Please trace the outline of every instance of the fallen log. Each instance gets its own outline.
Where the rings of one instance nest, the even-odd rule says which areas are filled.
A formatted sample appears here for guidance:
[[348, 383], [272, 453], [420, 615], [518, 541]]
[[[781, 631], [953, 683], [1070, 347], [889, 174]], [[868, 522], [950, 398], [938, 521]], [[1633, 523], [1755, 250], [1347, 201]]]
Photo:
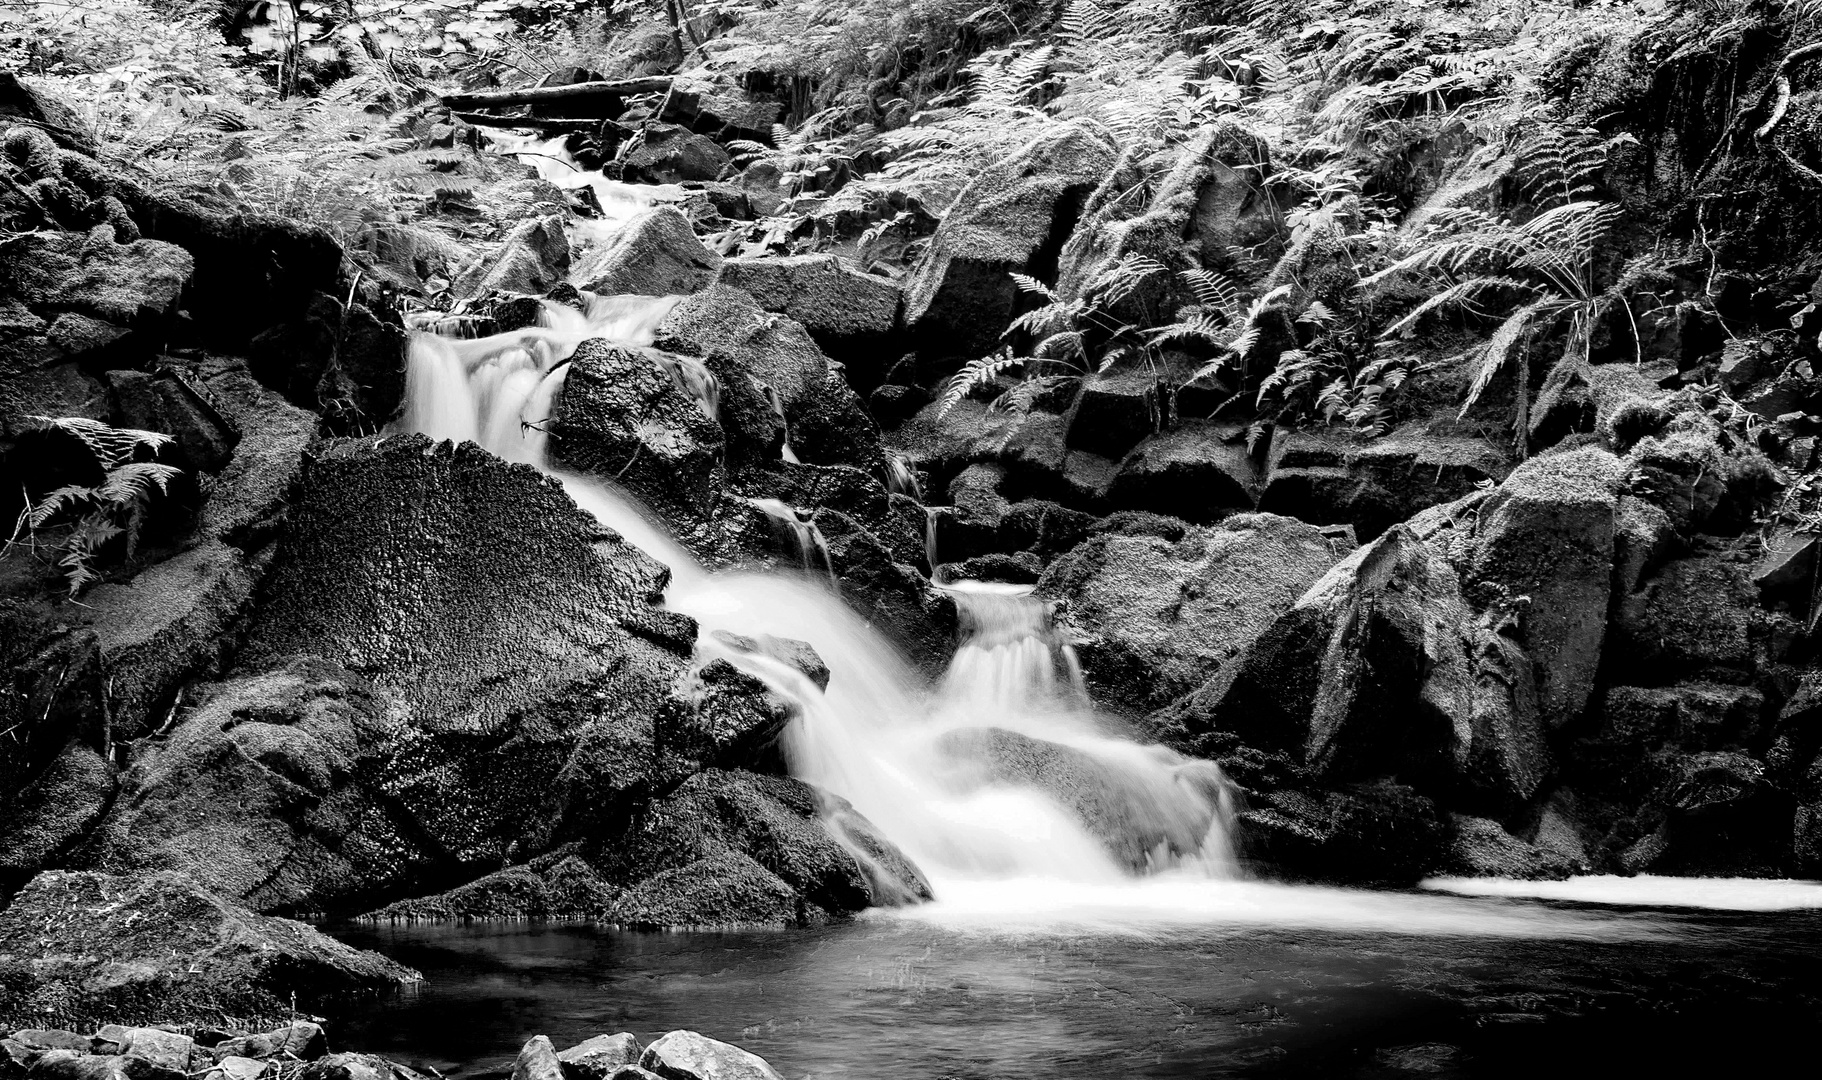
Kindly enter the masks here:
[[527, 88], [519, 90], [489, 91], [441, 95], [442, 103], [453, 110], [468, 110], [622, 97], [645, 93], [663, 92], [670, 88], [672, 80], [668, 75], [638, 78], [587, 82], [563, 86]]
[[555, 133], [564, 132], [594, 132], [605, 126], [615, 129], [624, 138], [631, 130], [613, 120], [577, 118], [544, 118], [524, 116], [500, 116], [486, 113], [454, 112], [456, 118], [472, 126], [495, 128], [531, 128]]

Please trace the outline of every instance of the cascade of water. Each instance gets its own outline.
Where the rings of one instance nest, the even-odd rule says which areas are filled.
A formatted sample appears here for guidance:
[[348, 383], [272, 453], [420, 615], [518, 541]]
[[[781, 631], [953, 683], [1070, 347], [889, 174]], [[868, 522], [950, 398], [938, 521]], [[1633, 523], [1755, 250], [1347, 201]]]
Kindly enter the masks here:
[[907, 458], [903, 454], [893, 453], [887, 456], [886, 467], [886, 486], [889, 492], [906, 495], [922, 503], [923, 493], [915, 471]]
[[[568, 372], [567, 361], [582, 340], [600, 336], [631, 347], [647, 347], [678, 297], [587, 297], [584, 312], [548, 305], [541, 326], [473, 341], [415, 333], [410, 347], [403, 428], [440, 438], [473, 440], [503, 458], [533, 464], [558, 478], [577, 505], [672, 570], [666, 605], [697, 620], [706, 651], [714, 630], [755, 638], [771, 635], [808, 642], [832, 672], [826, 692], [790, 666], [753, 652], [724, 653], [798, 706], [799, 716], [785, 734], [786, 757], [795, 774], [848, 800], [921, 867], [937, 890], [984, 879], [1112, 884], [1136, 869], [1178, 869], [1212, 877], [1233, 875], [1225, 785], [1214, 766], [1112, 734], [1090, 706], [1071, 647], [1052, 627], [1047, 606], [1020, 589], [964, 583], [949, 586], [961, 616], [963, 641], [938, 687], [926, 685], [892, 645], [816, 577], [829, 570], [826, 546], [812, 524], [777, 500], [756, 500], [757, 507], [791, 530], [810, 575], [708, 572], [638, 505], [604, 483], [551, 468], [545, 429]], [[700, 363], [653, 358], [714, 417], [719, 389]], [[895, 487], [916, 491], [915, 476], [902, 461]], [[926, 540], [935, 566], [934, 518]]]
[[799, 510], [777, 499], [749, 499], [749, 504], [766, 516], [773, 524], [781, 539], [796, 552], [805, 573], [826, 575], [831, 584], [835, 584], [834, 572], [826, 540], [818, 526]]

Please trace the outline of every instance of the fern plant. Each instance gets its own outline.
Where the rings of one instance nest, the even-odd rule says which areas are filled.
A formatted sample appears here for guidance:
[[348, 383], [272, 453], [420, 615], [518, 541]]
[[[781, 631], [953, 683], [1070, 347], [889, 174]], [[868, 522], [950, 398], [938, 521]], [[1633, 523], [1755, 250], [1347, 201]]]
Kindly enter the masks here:
[[153, 495], [167, 490], [169, 482], [182, 473], [176, 466], [134, 460], [142, 450], [155, 454], [172, 440], [169, 435], [136, 429], [118, 428], [88, 418], [31, 416], [32, 422], [74, 436], [105, 475], [99, 486], [67, 485], [53, 490], [35, 503], [28, 501], [17, 522], [9, 548], [24, 534], [29, 535], [35, 547], [44, 532], [56, 533], [47, 543], [54, 563], [67, 580], [71, 599], [97, 579], [103, 550], [117, 538], [124, 542], [124, 558], [132, 559]]
[[[1387, 328], [1386, 335], [1410, 337], [1425, 317], [1450, 310], [1476, 315], [1490, 314], [1494, 303], [1515, 303], [1484, 344], [1473, 351], [1475, 369], [1460, 413], [1465, 418], [1497, 375], [1516, 357], [1525, 357], [1534, 341], [1567, 322], [1568, 335], [1563, 357], [1566, 362], [1585, 362], [1599, 290], [1595, 278], [1595, 258], [1600, 241], [1619, 223], [1620, 207], [1591, 197], [1594, 178], [1605, 161], [1605, 146], [1566, 151], [1560, 132], [1531, 139], [1518, 155], [1528, 188], [1545, 208], [1524, 222], [1464, 206], [1440, 211], [1433, 217], [1411, 252], [1362, 281], [1369, 289], [1389, 279], [1408, 276], [1435, 290]], [[1517, 441], [1523, 454], [1529, 407], [1528, 378], [1520, 371], [1514, 405]]]

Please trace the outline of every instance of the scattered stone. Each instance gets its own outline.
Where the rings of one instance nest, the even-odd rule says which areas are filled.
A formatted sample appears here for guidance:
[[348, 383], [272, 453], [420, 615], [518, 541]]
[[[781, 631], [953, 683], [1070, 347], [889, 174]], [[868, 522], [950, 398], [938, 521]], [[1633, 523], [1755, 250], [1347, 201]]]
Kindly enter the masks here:
[[640, 1066], [668, 1080], [782, 1080], [778, 1073], [761, 1058], [734, 1045], [714, 1040], [693, 1031], [679, 1030], [666, 1034], [647, 1047], [640, 1060]]
[[622, 1066], [636, 1066], [641, 1056], [641, 1048], [636, 1037], [629, 1033], [596, 1035], [557, 1054], [565, 1080], [609, 1080]]

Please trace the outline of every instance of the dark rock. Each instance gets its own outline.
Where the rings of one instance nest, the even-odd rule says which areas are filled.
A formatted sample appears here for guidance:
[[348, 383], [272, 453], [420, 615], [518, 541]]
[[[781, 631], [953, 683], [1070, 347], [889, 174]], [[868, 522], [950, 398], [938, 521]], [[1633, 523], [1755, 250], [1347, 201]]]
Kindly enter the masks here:
[[225, 1014], [243, 1018], [284, 1015], [294, 1007], [319, 1010], [376, 996], [419, 979], [417, 973], [376, 954], [355, 950], [297, 922], [255, 915], [221, 900], [176, 872], [125, 878], [94, 873], [50, 872], [35, 878], [0, 916], [0, 1012], [20, 1018], [48, 1014], [71, 1018], [153, 1014], [170, 1021], [207, 1022]]
[[802, 325], [826, 354], [843, 363], [856, 390], [864, 392], [878, 386], [885, 375], [886, 358], [902, 353], [901, 330], [902, 288], [890, 279], [856, 272], [834, 255], [805, 255], [780, 258], [731, 259], [724, 263], [717, 281], [745, 291], [765, 310], [785, 315]]
[[1506, 453], [1483, 439], [1434, 435], [1403, 429], [1375, 440], [1338, 429], [1293, 430], [1281, 427], [1274, 435], [1265, 468], [1264, 487], [1257, 502], [1260, 509], [1320, 524], [1351, 524], [1365, 541], [1421, 511], [1469, 494], [1482, 484], [1503, 479], [1510, 465]]
[[696, 712], [684, 723], [660, 732], [667, 750], [709, 765], [783, 772], [765, 767], [783, 760], [775, 747], [795, 712], [789, 703], [771, 692], [765, 683], [722, 659], [714, 659], [698, 671], [699, 703]]
[[1592, 691], [1601, 656], [1613, 576], [1617, 488], [1624, 474], [1620, 461], [1604, 451], [1590, 448], [1533, 459], [1517, 470], [1481, 505], [1469, 576], [1477, 604], [1516, 603], [1524, 596], [1519, 639], [1537, 666], [1539, 710], [1548, 727], [1557, 728], [1579, 716]]
[[719, 465], [725, 449], [722, 431], [705, 406], [686, 392], [681, 365], [691, 362], [653, 350], [622, 347], [598, 338], [583, 342], [573, 356], [551, 423], [552, 440], [559, 464], [622, 485], [645, 504], [669, 518], [683, 520], [702, 516], [726, 481]]
[[160, 453], [160, 460], [192, 472], [217, 472], [230, 460], [239, 435], [205, 398], [175, 374], [165, 371], [154, 374], [130, 370], [117, 370], [106, 373], [116, 425], [170, 434], [175, 442]]
[[1001, 549], [1000, 527], [1012, 504], [1002, 492], [1007, 478], [1007, 469], [995, 464], [981, 463], [967, 466], [946, 485], [951, 506], [932, 508], [936, 557], [945, 561], [963, 560]]
[[[928, 898], [928, 887], [909, 864], [886, 845], [890, 865], [915, 876], [882, 890], [878, 876], [862, 866], [854, 850], [821, 825], [825, 805], [834, 817], [851, 821], [856, 835], [877, 837], [859, 816], [841, 800], [789, 778], [710, 769], [689, 778], [676, 791], [653, 804], [622, 850], [614, 852], [610, 877], [636, 883], [616, 901], [610, 920], [629, 926], [799, 924], [853, 912], [876, 903], [901, 903], [906, 897]], [[863, 847], [870, 863], [880, 861]]]
[[885, 460], [879, 427], [847, 380], [841, 365], [830, 362], [821, 386], [795, 409], [787, 412], [790, 425], [790, 445], [800, 461], [813, 464], [854, 466], [875, 474], [884, 473]]
[[862, 618], [896, 644], [903, 655], [911, 657], [924, 673], [936, 677], [946, 666], [956, 641], [957, 618], [953, 599], [935, 588], [911, 565], [901, 560], [877, 538], [862, 529], [828, 539], [831, 574], [841, 583], [842, 599]]
[[935, 578], [945, 584], [960, 581], [973, 581], [1021, 584], [1035, 584], [1042, 576], [1044, 565], [1037, 555], [1028, 551], [1015, 554], [993, 553], [975, 556], [955, 563], [944, 564], [937, 568]]
[[723, 850], [676, 867], [662, 870], [623, 892], [607, 916], [611, 923], [635, 929], [721, 928], [800, 926], [825, 920], [824, 912], [811, 912], [802, 896], [743, 852]]
[[517, 919], [545, 919], [565, 921], [597, 921], [605, 918], [618, 893], [585, 860], [571, 854], [552, 864], [509, 867], [435, 896], [399, 901], [361, 916], [363, 921], [455, 921]]
[[10, 789], [5, 810], [0, 811], [0, 890], [17, 888], [59, 856], [68, 852], [99, 823], [115, 794], [115, 768], [93, 748], [73, 740], [46, 769], [22, 789]]
[[1143, 439], [1157, 431], [1162, 409], [1160, 379], [1150, 371], [1134, 367], [1116, 367], [1085, 377], [1067, 416], [1065, 442], [1068, 447], [1115, 460], [1121, 459]]
[[1088, 537], [1098, 521], [1091, 515], [1041, 499], [1026, 499], [1013, 504], [1001, 520], [999, 532], [1002, 544], [1011, 549], [1031, 552], [1046, 563], [1072, 549]]
[[655, 123], [641, 127], [641, 136], [635, 148], [623, 157], [623, 178], [630, 183], [674, 184], [686, 181], [714, 181], [731, 165], [729, 155], [722, 147], [710, 139], [673, 124]]
[[346, 431], [363, 422], [376, 426], [391, 418], [400, 408], [404, 390], [405, 335], [401, 327], [382, 321], [359, 302], [345, 307], [341, 300], [324, 292], [310, 296], [302, 314], [255, 335], [247, 345], [248, 369], [261, 383], [278, 391], [296, 405], [319, 412]]
[[692, 1031], [678, 1030], [664, 1035], [647, 1047], [640, 1060], [640, 1066], [667, 1080], [782, 1080], [778, 1073], [763, 1059], [734, 1045], [711, 1039]]
[[612, 673], [627, 694], [622, 712], [650, 715], [653, 683], [669, 682], [679, 659], [642, 641], [665, 576], [663, 568], [576, 509], [557, 483], [527, 466], [504, 463], [469, 443], [455, 446], [409, 436], [331, 443], [307, 467], [292, 506], [290, 527], [273, 571], [271, 599], [256, 622], [239, 663], [248, 670], [294, 654], [328, 651], [405, 701], [419, 723], [433, 730], [495, 731], [561, 688]]
[[1108, 503], [1115, 508], [1154, 511], [1203, 525], [1233, 512], [1251, 510], [1257, 503], [1261, 486], [1259, 466], [1246, 446], [1244, 426], [1204, 421], [1186, 421], [1174, 430], [1146, 437], [1127, 454], [1107, 492]]
[[557, 1054], [564, 1080], [606, 1080], [622, 1066], [636, 1065], [641, 1055], [641, 1048], [635, 1036], [625, 1032], [594, 1036]]
[[773, 125], [780, 119], [782, 108], [778, 102], [750, 95], [741, 89], [733, 77], [725, 75], [710, 76], [697, 72], [675, 76], [660, 119], [685, 126], [699, 134], [724, 142], [732, 139], [765, 142], [773, 138]]
[[1106, 509], [1106, 495], [1120, 468], [1117, 460], [1067, 445], [1068, 433], [1073, 430], [1070, 417], [1032, 411], [1015, 422], [1014, 429], [1004, 433], [994, 448], [1021, 490], [1083, 510], [1101, 511]]
[[799, 419], [826, 388], [830, 373], [829, 362], [802, 327], [786, 317], [762, 311], [745, 292], [723, 285], [716, 285], [679, 303], [659, 326], [655, 343], [658, 348], [701, 358], [721, 384], [721, 424], [727, 436], [731, 460], [777, 459], [787, 426]]
[[698, 240], [688, 220], [680, 211], [665, 205], [644, 211], [625, 222], [605, 245], [575, 269], [574, 277], [586, 290], [603, 295], [636, 294], [655, 296], [693, 293], [710, 286], [723, 261]]
[[1445, 862], [1449, 827], [1435, 804], [1407, 787], [1387, 781], [1322, 793], [1320, 800], [1290, 790], [1262, 794], [1259, 807], [1240, 813], [1245, 857], [1291, 877], [1350, 884], [1411, 885]]
[[826, 664], [808, 643], [792, 639], [780, 638], [767, 634], [755, 639], [716, 629], [711, 636], [721, 644], [738, 652], [763, 655], [795, 669], [806, 677], [820, 690], [826, 690], [831, 674]]
[[1118, 150], [1110, 138], [1087, 125], [1077, 124], [1047, 134], [983, 171], [957, 196], [915, 270], [906, 290], [905, 320], [918, 340], [937, 355], [974, 357], [990, 352], [1016, 313], [1020, 293], [1007, 272], [1014, 271], [1048, 278], [1086, 199], [1113, 166]]
[[1650, 683], [1661, 681], [1668, 672], [1683, 678], [1700, 678], [1721, 668], [1746, 673], [1760, 668], [1761, 651], [1756, 646], [1757, 591], [1751, 579], [1748, 558], [1723, 551], [1706, 551], [1667, 563], [1633, 592], [1620, 598], [1614, 613], [1612, 666], [1615, 678]]
[[353, 1053], [330, 1054], [308, 1063], [295, 1073], [297, 1080], [423, 1080], [416, 1072], [376, 1056]]
[[177, 689], [188, 680], [215, 670], [234, 639], [234, 631], [250, 610], [270, 553], [249, 557], [224, 543], [208, 542], [144, 569], [125, 582], [100, 584], [85, 595], [86, 617], [100, 644], [103, 660], [110, 671], [112, 723], [118, 737], [135, 738], [148, 733], [167, 715]]
[[1147, 713], [1200, 686], [1285, 611], [1346, 552], [1315, 526], [1270, 515], [1237, 515], [1213, 527], [1197, 529], [1175, 544], [1154, 537], [1096, 536], [1050, 567], [1038, 586], [1038, 596], [1064, 602], [1059, 613], [1064, 630], [1076, 637], [1089, 688], [1100, 705], [1130, 714]]
[[1496, 821], [1452, 813], [1449, 817], [1449, 848], [1443, 869], [1448, 873], [1466, 876], [1495, 877], [1523, 880], [1558, 880], [1568, 877], [1576, 869], [1571, 863], [1552, 852], [1514, 837]]

